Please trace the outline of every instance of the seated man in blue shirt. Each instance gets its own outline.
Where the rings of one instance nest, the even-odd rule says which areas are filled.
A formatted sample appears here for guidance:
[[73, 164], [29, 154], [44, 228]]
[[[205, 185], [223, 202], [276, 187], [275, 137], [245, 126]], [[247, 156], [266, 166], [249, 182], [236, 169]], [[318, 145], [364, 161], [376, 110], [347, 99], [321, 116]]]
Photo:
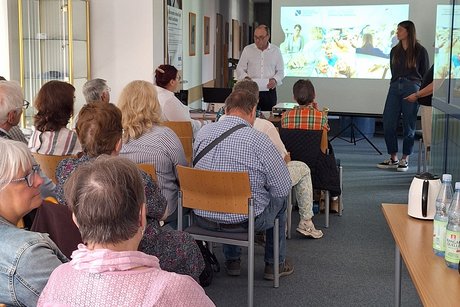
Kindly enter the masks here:
[[[273, 232], [274, 220], [278, 216], [281, 222], [279, 227], [280, 239], [280, 251], [279, 255], [280, 271], [280, 276], [290, 275], [293, 271], [293, 266], [286, 260], [285, 215], [288, 194], [291, 188], [291, 182], [288, 170], [283, 159], [267, 135], [252, 128], [255, 118], [257, 103], [256, 97], [247, 91], [235, 91], [226, 99], [226, 117], [215, 123], [204, 126], [199, 132], [194, 143], [194, 153], [195, 157], [209, 144], [225, 132], [234, 127], [241, 124], [246, 125], [242, 128], [235, 131], [215, 146], [195, 164], [195, 168], [222, 171], [248, 171], [250, 179], [252, 195], [254, 199], [255, 223], [255, 231], [266, 231], [264, 279], [274, 280], [273, 267]], [[240, 224], [242, 232], [247, 228], [247, 216], [231, 214], [225, 214], [199, 210], [194, 210], [197, 222], [203, 228], [224, 230], [227, 228], [234, 232]], [[240, 275], [240, 260], [241, 248], [233, 245], [223, 245], [225, 260], [225, 267], [228, 274], [235, 276]]]

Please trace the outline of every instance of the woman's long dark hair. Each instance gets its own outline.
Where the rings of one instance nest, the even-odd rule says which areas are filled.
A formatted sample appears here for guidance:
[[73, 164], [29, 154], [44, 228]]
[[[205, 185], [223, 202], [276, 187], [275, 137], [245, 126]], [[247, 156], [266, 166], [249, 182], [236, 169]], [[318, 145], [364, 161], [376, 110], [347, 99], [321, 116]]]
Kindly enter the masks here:
[[411, 21], [407, 20], [399, 23], [397, 27], [402, 27], [406, 30], [408, 34], [407, 39], [407, 49], [404, 51], [401, 40], [395, 47], [392, 59], [391, 60], [393, 65], [398, 65], [402, 57], [402, 53], [406, 51], [406, 62], [405, 64], [407, 68], [412, 68], [416, 67], [416, 62], [417, 44], [418, 42], [416, 38], [416, 31], [414, 23]]

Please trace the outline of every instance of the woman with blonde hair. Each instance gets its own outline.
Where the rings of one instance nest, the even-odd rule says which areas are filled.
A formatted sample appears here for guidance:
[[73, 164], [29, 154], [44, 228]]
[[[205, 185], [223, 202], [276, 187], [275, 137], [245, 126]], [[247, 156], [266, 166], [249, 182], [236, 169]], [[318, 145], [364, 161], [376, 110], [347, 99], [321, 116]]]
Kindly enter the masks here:
[[[137, 163], [151, 163], [155, 168], [158, 182], [161, 192], [167, 200], [167, 209], [162, 219], [168, 223], [177, 221], [177, 209], [178, 181], [176, 171], [176, 166], [181, 165], [186, 166], [187, 164], [183, 147], [177, 135], [169, 128], [161, 125], [161, 121], [162, 111], [158, 99], [155, 87], [152, 83], [140, 80], [136, 80], [131, 82], [125, 86], [119, 98], [118, 105], [123, 115], [122, 119], [124, 132], [123, 139], [123, 143], [120, 155], [128, 158]], [[175, 228], [173, 222], [172, 227]]]

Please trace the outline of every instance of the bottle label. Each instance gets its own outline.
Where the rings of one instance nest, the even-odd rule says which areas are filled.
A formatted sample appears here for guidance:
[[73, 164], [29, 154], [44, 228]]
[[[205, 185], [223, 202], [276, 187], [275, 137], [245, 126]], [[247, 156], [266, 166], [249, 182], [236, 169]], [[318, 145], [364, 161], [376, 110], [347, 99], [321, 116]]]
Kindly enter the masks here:
[[433, 249], [437, 250], [438, 251], [445, 251], [446, 241], [446, 231], [447, 221], [444, 221], [434, 220], [433, 225]]
[[459, 231], [455, 231], [447, 230], [446, 233], [446, 244], [445, 255], [445, 259], [447, 262], [456, 263], [458, 264], [460, 260], [460, 233]]

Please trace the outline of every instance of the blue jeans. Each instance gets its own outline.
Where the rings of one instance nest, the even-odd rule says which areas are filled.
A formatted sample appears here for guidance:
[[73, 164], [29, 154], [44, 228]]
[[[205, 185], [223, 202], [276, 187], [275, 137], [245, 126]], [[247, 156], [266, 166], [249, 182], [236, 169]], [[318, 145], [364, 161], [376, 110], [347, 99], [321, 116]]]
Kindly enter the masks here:
[[402, 113], [403, 133], [403, 155], [409, 155], [413, 153], [414, 138], [416, 126], [417, 114], [419, 106], [418, 103], [411, 103], [404, 99], [406, 97], [419, 90], [420, 85], [418, 81], [410, 80], [406, 78], [399, 78], [390, 84], [390, 86], [384, 108], [383, 117], [384, 135], [388, 154], [394, 154], [398, 153], [398, 149], [397, 128], [400, 116]]
[[[279, 226], [279, 262], [280, 264], [284, 263], [286, 254], [285, 217], [288, 197], [271, 197], [269, 204], [262, 213], [255, 218], [254, 226], [256, 231], [266, 231], [265, 253], [264, 260], [267, 263], [274, 264], [273, 253], [273, 230], [275, 218], [278, 217], [280, 221]], [[215, 231], [232, 232], [246, 232], [249, 224], [246, 222], [229, 226], [226, 224], [217, 223], [196, 215], [194, 215], [194, 219], [199, 226], [203, 228]], [[223, 244], [223, 252], [226, 260], [239, 260], [241, 253], [241, 247], [239, 246]]]

